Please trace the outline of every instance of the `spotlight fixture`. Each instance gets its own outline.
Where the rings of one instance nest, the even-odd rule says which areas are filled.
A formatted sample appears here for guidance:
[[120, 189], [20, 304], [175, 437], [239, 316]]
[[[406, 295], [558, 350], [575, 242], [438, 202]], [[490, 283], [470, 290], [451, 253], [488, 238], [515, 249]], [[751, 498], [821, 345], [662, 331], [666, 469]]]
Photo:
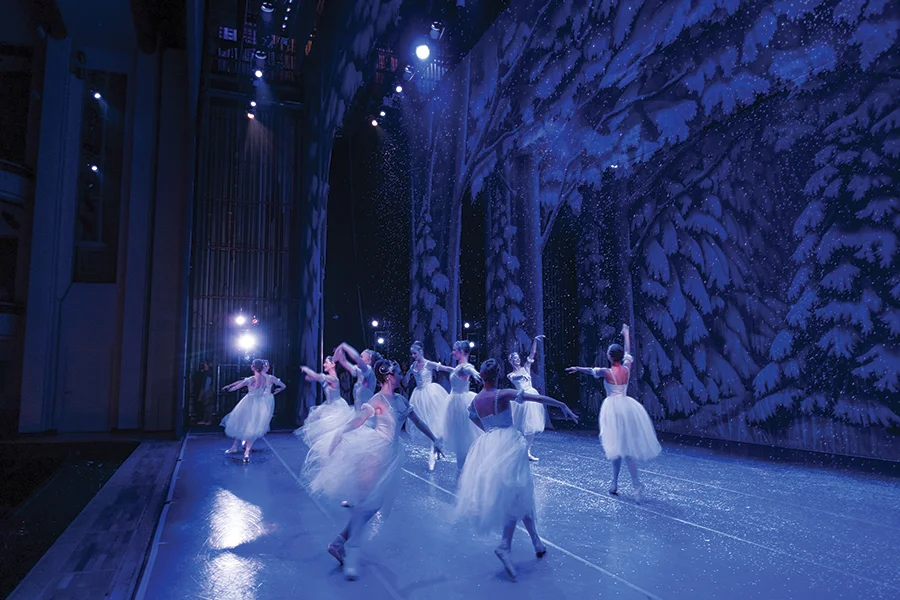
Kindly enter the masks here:
[[251, 101], [250, 104], [251, 107], [255, 107], [257, 106], [257, 102], [255, 101]]
[[289, 6], [285, 8], [286, 12], [290, 12], [291, 11], [291, 7]]
[[256, 50], [255, 53], [255, 57], [260, 60], [265, 60], [267, 57], [267, 53], [263, 50]]
[[470, 323], [465, 321], [463, 325], [464, 329], [469, 329], [470, 327]]
[[436, 40], [440, 38], [443, 32], [444, 26], [443, 22], [439, 21], [434, 21], [431, 25], [430, 32], [429, 34], [431, 38]]
[[90, 171], [97, 172], [98, 170], [98, 166], [96, 165], [91, 165], [90, 169], [92, 170]]
[[371, 125], [374, 127], [377, 127], [378, 125], [378, 121], [374, 119], [371, 121]]
[[381, 117], [385, 117], [386, 116], [386, 112], [383, 110], [382, 109], [379, 113], [379, 114]]
[[395, 89], [396, 92], [398, 93], [402, 93], [403, 89], [404, 88], [400, 85], [397, 85]]
[[239, 337], [237, 341], [239, 348], [245, 351], [252, 350], [256, 346], [257, 342], [256, 337], [249, 333], [244, 333]]
[[267, 1], [265, 1], [261, 3], [261, 9], [262, 11], [267, 13], [271, 13], [274, 11], [275, 7], [273, 2]]
[[430, 55], [430, 49], [428, 45], [424, 44], [421, 44], [416, 47], [415, 52], [416, 56], [421, 60], [427, 60]]
[[234, 320], [236, 325], [240, 326], [244, 325], [246, 322], [246, 317], [242, 314], [240, 314], [236, 316]]
[[379, 322], [377, 320], [373, 320], [371, 323], [371, 324], [373, 328], [377, 328], [379, 326]]
[[403, 80], [407, 81], [411, 80], [414, 74], [414, 70], [411, 65], [406, 65], [403, 75]]
[[471, 341], [469, 343], [469, 348], [474, 348], [475, 346], [475, 342]]
[[248, 118], [251, 119], [255, 119], [255, 114], [252, 112], [248, 112], [247, 115]]
[[95, 92], [93, 95], [94, 98], [98, 100], [100, 100], [102, 96], [101, 95], [99, 92]]
[[261, 78], [263, 77], [263, 73], [262, 71], [257, 69], [254, 73], [254, 74], [256, 78]]
[[385, 343], [385, 339], [383, 337], [379, 337], [377, 340], [377, 342], [379, 345], [383, 345]]

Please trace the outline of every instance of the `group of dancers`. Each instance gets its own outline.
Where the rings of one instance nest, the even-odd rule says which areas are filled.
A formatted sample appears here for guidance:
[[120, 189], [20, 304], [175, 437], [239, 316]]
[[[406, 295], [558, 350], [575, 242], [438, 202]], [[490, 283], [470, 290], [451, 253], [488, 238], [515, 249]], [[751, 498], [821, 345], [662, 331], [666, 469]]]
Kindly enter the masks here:
[[[323, 385], [326, 402], [313, 408], [302, 427], [294, 432], [310, 447], [301, 473], [311, 492], [325, 495], [353, 509], [348, 523], [326, 549], [342, 566], [347, 580], [359, 577], [359, 546], [365, 526], [377, 512], [387, 515], [395, 496], [404, 455], [402, 431], [429, 444], [428, 468], [433, 471], [436, 460], [446, 453], [454, 454], [459, 473], [455, 519], [468, 522], [481, 533], [501, 531], [501, 543], [494, 551], [511, 579], [517, 575], [509, 556], [513, 534], [520, 520], [529, 534], [537, 557], [542, 557], [547, 551], [537, 532], [531, 463], [537, 460], [531, 453], [534, 436], [544, 430], [545, 406], [558, 407], [566, 418], [577, 422], [577, 416], [561, 401], [539, 394], [531, 384], [531, 369], [541, 336], [536, 337], [524, 365], [516, 351], [507, 357], [513, 369], [506, 377], [516, 389], [500, 389], [501, 364], [490, 358], [477, 370], [469, 362], [469, 343], [458, 341], [453, 346], [452, 355], [457, 364], [454, 368], [425, 359], [421, 342], [414, 342], [410, 348], [412, 363], [404, 375], [397, 363], [372, 350], [357, 351], [344, 342], [324, 361], [322, 373], [301, 366], [306, 379]], [[569, 367], [566, 372], [588, 374], [603, 380], [607, 393], [599, 416], [602, 445], [614, 468], [610, 494], [618, 494], [618, 477], [623, 459], [629, 469], [636, 496], [643, 492], [635, 462], [659, 455], [660, 448], [650, 417], [640, 403], [626, 395], [631, 363], [629, 327], [623, 325], [624, 347], [614, 343], [608, 350], [609, 368]], [[266, 433], [272, 413], [273, 394], [284, 390], [284, 383], [269, 374], [267, 361], [255, 360], [251, 366], [255, 375], [222, 388], [232, 391], [246, 386], [249, 392], [222, 421], [227, 435], [236, 439], [228, 453], [236, 453], [239, 441], [244, 443], [244, 462], [248, 462], [253, 441]], [[355, 378], [352, 405], [342, 398], [337, 371], [339, 364]], [[432, 379], [437, 372], [449, 373], [450, 393]], [[413, 377], [417, 384], [409, 399], [397, 391]], [[484, 385], [478, 394], [469, 390], [472, 378]]]

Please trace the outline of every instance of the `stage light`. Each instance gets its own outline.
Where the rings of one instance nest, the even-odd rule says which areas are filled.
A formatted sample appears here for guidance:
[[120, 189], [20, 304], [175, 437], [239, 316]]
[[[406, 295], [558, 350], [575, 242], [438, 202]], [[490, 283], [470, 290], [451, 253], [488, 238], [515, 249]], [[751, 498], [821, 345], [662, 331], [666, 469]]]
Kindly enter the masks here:
[[248, 112], [247, 115], [248, 119], [255, 119], [255, 114], [252, 112]]
[[245, 324], [246, 322], [246, 318], [244, 315], [240, 314], [236, 316], [234, 320], [237, 325], [241, 326]]
[[287, 7], [286, 8], [286, 12], [290, 12], [291, 11], [291, 7], [289, 6]]
[[430, 55], [430, 48], [425, 44], [421, 44], [416, 47], [415, 52], [416, 56], [421, 60], [427, 60]]
[[255, 74], [256, 78], [262, 78], [263, 76], [263, 72], [260, 70], [256, 70], [254, 74]]
[[257, 342], [256, 337], [249, 333], [243, 333], [238, 339], [238, 344], [239, 348], [245, 351], [250, 351], [256, 346]]
[[255, 57], [260, 60], [264, 61], [267, 57], [267, 53], [265, 51], [261, 50], [256, 50], [255, 53]]
[[101, 95], [99, 92], [95, 92], [93, 95], [94, 98], [98, 100], [101, 99], [102, 96]]
[[251, 107], [255, 107], [257, 106], [257, 102], [255, 101], [251, 101], [250, 104]]
[[430, 35], [431, 38], [436, 40], [440, 38], [443, 31], [444, 26], [441, 21], [436, 21], [431, 24]]
[[404, 88], [400, 85], [397, 85], [395, 89], [396, 92], [398, 93], [402, 93], [403, 89]]
[[474, 348], [475, 346], [475, 342], [470, 341], [469, 344], [469, 348]]
[[382, 117], [384, 117], [386, 116], [386, 112], [383, 110], [378, 114]]
[[273, 2], [266, 1], [261, 3], [261, 9], [263, 12], [270, 13], [274, 11], [275, 7]]
[[259, 319], [257, 317], [253, 317], [251, 320], [251, 324], [256, 325], [260, 324], [259, 323]]
[[612, 167], [610, 168], [616, 169], [618, 168], [618, 164], [614, 164], [610, 165]]
[[371, 325], [373, 328], [377, 328], [379, 326], [379, 322], [377, 320], [373, 320], [371, 323]]
[[91, 165], [90, 169], [92, 170], [90, 171], [97, 172], [98, 170], [98, 166], [96, 165]]
[[374, 119], [371, 121], [371, 125], [374, 127], [377, 127], [378, 125], [378, 121]]
[[470, 323], [468, 322], [464, 322], [463, 326], [465, 329], [469, 329], [470, 327]]
[[383, 345], [385, 343], [385, 339], [383, 337], [379, 337], [377, 340], [377, 344], [379, 345]]

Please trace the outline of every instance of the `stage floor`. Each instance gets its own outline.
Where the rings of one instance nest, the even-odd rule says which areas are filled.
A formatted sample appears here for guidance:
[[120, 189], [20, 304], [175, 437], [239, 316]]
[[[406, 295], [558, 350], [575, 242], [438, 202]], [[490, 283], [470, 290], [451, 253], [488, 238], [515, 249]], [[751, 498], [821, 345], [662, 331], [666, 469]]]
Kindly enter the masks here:
[[360, 580], [345, 582], [338, 563], [324, 550], [350, 515], [348, 509], [310, 497], [297, 481], [307, 448], [289, 434], [271, 434], [258, 444], [250, 465], [223, 455], [231, 442], [220, 435], [191, 435], [186, 441], [172, 496], [136, 598], [140, 599], [425, 599], [429, 600], [639, 598], [688, 599], [900, 599], [900, 482], [889, 477], [729, 456], [711, 450], [664, 444], [661, 457], [640, 466], [647, 493], [639, 505], [632, 500], [628, 474], [623, 472], [619, 498], [607, 494], [611, 469], [596, 438], [571, 433], [549, 432], [538, 436], [533, 452], [542, 459], [534, 465], [539, 532], [550, 550], [542, 560], [535, 559], [527, 534], [519, 530], [514, 540], [512, 558], [519, 571], [518, 582], [510, 581], [492, 552], [499, 539], [478, 539], [449, 520], [456, 480], [455, 462], [441, 460], [432, 474], [427, 471], [424, 448], [408, 447], [400, 495], [387, 519], [373, 523], [375, 536], [364, 545]]

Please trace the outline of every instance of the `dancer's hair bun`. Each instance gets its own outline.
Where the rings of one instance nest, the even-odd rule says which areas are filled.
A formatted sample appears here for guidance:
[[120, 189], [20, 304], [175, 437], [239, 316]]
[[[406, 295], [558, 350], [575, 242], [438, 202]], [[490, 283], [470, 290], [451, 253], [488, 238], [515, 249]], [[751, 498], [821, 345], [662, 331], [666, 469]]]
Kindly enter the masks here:
[[480, 369], [480, 377], [485, 381], [497, 382], [500, 372], [500, 366], [499, 362], [492, 358], [489, 358], [482, 363]]

